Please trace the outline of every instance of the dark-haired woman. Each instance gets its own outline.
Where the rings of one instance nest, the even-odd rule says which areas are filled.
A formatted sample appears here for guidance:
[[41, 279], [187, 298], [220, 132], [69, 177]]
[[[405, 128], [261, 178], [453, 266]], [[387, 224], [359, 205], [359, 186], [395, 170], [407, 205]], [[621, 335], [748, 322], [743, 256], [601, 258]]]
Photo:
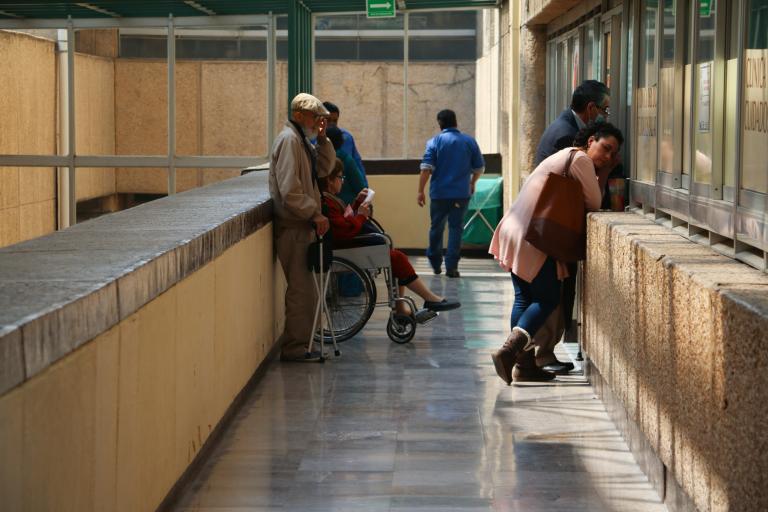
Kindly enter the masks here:
[[[338, 158], [335, 166], [328, 176], [319, 178], [319, 183], [327, 216], [330, 222], [330, 229], [335, 243], [351, 240], [361, 232], [370, 215], [370, 205], [363, 203], [367, 190], [361, 191], [352, 205], [348, 206], [338, 195], [342, 188], [344, 180], [344, 166]], [[390, 250], [392, 274], [398, 280], [399, 290], [399, 295], [403, 297], [406, 287], [421, 297], [424, 301], [424, 308], [433, 311], [446, 311], [460, 307], [460, 302], [450, 301], [433, 293], [416, 273], [405, 254], [394, 248]], [[399, 313], [410, 314], [404, 302], [398, 301], [396, 306]]]
[[366, 178], [353, 157], [344, 151], [342, 148], [344, 140], [342, 131], [338, 127], [333, 126], [326, 128], [326, 135], [331, 142], [336, 152], [336, 157], [343, 163], [343, 172], [344, 180], [343, 185], [337, 196], [350, 205], [362, 190], [367, 187], [367, 183]]
[[534, 170], [526, 181], [517, 198], [496, 228], [489, 251], [499, 262], [500, 266], [511, 273], [515, 291], [515, 300], [511, 315], [511, 333], [501, 348], [491, 355], [498, 375], [508, 384], [514, 381], [544, 381], [554, 379], [554, 374], [537, 367], [533, 353], [533, 337], [559, 303], [560, 299], [561, 281], [568, 276], [567, 266], [544, 253], [524, 239], [537, 201], [541, 193], [547, 177], [550, 173], [562, 173], [573, 153], [568, 174], [579, 182], [583, 192], [584, 206], [587, 211], [599, 210], [602, 197], [602, 189], [598, 182], [597, 169], [609, 167], [616, 159], [623, 140], [621, 131], [606, 122], [584, 128], [576, 137], [584, 144], [580, 147], [566, 148], [548, 157]]

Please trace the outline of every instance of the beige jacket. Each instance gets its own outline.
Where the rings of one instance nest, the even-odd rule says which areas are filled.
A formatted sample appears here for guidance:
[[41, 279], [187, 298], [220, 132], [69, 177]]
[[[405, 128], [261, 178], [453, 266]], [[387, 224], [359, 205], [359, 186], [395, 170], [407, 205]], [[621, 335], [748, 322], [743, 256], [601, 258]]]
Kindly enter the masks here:
[[[286, 122], [284, 129], [277, 137], [272, 148], [269, 176], [269, 185], [271, 197], [273, 198], [275, 219], [278, 226], [307, 226], [311, 218], [316, 214], [321, 213], [321, 196], [317, 185], [312, 178], [311, 160], [302, 141], [303, 136], [290, 122]], [[307, 144], [311, 151], [317, 155], [317, 170], [320, 175], [328, 175], [335, 162], [335, 150], [328, 139], [318, 140], [317, 149], [307, 139]]]

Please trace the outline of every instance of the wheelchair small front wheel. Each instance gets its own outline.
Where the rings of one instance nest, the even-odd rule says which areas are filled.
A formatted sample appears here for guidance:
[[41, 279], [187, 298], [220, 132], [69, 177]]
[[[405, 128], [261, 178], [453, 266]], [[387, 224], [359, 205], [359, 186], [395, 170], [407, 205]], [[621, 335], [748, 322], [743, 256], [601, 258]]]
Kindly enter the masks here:
[[390, 315], [386, 330], [389, 337], [394, 343], [403, 344], [410, 342], [413, 338], [416, 330], [416, 320], [410, 315], [405, 315], [395, 313], [397, 314]]

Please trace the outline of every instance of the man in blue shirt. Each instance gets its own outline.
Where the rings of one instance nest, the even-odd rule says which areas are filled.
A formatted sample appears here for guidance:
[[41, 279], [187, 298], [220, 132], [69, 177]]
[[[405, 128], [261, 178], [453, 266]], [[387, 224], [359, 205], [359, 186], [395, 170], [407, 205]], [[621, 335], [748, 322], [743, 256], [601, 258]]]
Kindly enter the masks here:
[[427, 142], [424, 157], [422, 161], [417, 201], [422, 208], [425, 203], [424, 187], [431, 176], [430, 191], [430, 206], [431, 224], [427, 254], [435, 274], [440, 274], [443, 258], [443, 237], [446, 221], [449, 227], [448, 246], [445, 260], [447, 277], [459, 277], [458, 265], [460, 254], [464, 215], [477, 181], [484, 171], [484, 160], [477, 143], [474, 138], [460, 132], [457, 128], [456, 114], [451, 110], [442, 110], [437, 115], [437, 120], [442, 132]]
[[337, 127], [340, 129], [343, 135], [343, 143], [341, 147], [342, 151], [351, 156], [357, 165], [364, 182], [364, 185], [367, 189], [368, 185], [367, 178], [361, 157], [356, 147], [355, 141], [351, 133], [345, 129], [338, 127], [338, 121], [340, 116], [340, 110], [338, 106], [330, 102], [326, 101], [323, 104], [330, 113], [330, 116], [328, 120], [328, 127]]

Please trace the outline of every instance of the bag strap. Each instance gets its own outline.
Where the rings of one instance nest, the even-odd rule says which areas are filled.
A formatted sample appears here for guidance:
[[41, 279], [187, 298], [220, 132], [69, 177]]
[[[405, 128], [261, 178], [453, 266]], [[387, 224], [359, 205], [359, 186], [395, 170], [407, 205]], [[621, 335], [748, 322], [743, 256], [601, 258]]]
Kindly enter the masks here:
[[302, 144], [310, 160], [311, 168], [311, 174], [314, 184], [319, 188], [318, 176], [317, 167], [317, 158], [315, 153], [312, 149], [307, 141], [306, 137], [300, 125], [295, 121], [289, 118], [289, 121], [293, 126], [298, 133], [302, 142]]
[[570, 177], [569, 171], [573, 160], [578, 149], [572, 148], [570, 152], [569, 156], [566, 162], [562, 175], [565, 177]]

